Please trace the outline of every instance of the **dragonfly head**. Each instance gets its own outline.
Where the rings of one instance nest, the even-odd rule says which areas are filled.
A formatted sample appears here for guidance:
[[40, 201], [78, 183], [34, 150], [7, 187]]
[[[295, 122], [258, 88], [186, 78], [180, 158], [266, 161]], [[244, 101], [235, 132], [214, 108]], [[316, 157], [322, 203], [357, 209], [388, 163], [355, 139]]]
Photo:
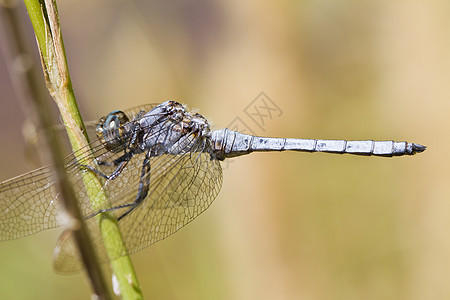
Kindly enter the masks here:
[[129, 122], [129, 119], [125, 113], [117, 110], [110, 113], [105, 117], [101, 118], [97, 126], [96, 131], [97, 136], [101, 141], [105, 148], [110, 151], [118, 152], [124, 149], [129, 138], [129, 134], [124, 125]]

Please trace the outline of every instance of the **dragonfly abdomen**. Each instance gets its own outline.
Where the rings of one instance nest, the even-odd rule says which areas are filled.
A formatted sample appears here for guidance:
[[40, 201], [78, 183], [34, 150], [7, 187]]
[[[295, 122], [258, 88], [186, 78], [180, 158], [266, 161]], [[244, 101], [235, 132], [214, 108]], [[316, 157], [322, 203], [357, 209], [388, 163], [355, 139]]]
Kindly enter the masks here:
[[212, 133], [212, 143], [213, 151], [217, 159], [222, 160], [226, 158], [239, 156], [255, 152], [282, 151], [290, 150], [293, 151], [310, 152], [345, 153], [359, 155], [371, 155], [388, 157], [406, 155], [411, 155], [424, 151], [427, 147], [413, 143], [389, 141], [375, 141], [371, 140], [359, 141], [335, 140], [304, 139], [260, 137], [244, 134], [226, 129], [222, 129]]

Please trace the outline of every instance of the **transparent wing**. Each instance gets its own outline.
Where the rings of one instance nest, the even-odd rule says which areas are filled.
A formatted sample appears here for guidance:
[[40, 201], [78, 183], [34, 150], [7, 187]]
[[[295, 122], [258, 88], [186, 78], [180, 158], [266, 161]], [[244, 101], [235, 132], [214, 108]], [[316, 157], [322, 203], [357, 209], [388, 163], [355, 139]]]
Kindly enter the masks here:
[[[141, 176], [144, 160], [147, 153], [135, 154], [117, 177], [110, 181], [98, 176], [102, 183], [102, 189], [108, 196], [109, 204], [105, 208], [121, 206], [135, 201], [140, 181], [148, 179], [148, 194], [141, 204], [119, 222], [119, 226], [129, 253], [133, 253], [173, 233], [191, 221], [207, 208], [218, 194], [222, 181], [222, 173], [219, 162], [211, 159], [210, 155], [202, 151], [205, 144], [197, 143], [202, 138], [192, 134], [185, 137], [188, 142], [180, 145], [197, 145], [197, 148], [179, 149], [179, 154], [165, 154], [149, 158], [150, 171]], [[58, 199], [51, 174], [51, 168], [45, 167], [4, 182], [0, 184], [0, 240], [16, 239], [46, 229], [61, 225], [62, 221], [59, 216]], [[83, 172], [90, 172], [78, 162], [96, 169], [99, 173], [111, 175], [116, 168], [115, 162], [125, 153], [108, 151], [98, 138], [87, 147], [69, 155], [65, 161], [66, 169], [78, 198], [82, 215], [87, 217], [95, 212], [92, 206], [82, 178]], [[63, 235], [55, 251], [54, 261], [56, 270], [65, 273], [75, 271], [80, 268], [78, 257], [70, 235]], [[93, 238], [94, 246], [100, 259], [104, 261], [108, 259], [103, 245], [98, 223], [98, 217], [87, 219], [87, 224]], [[133, 119], [142, 111], [149, 111], [154, 105], [150, 105], [127, 111], [126, 114]], [[114, 217], [119, 217], [129, 209], [124, 208], [112, 211]], [[88, 128], [92, 130], [95, 126], [91, 124]], [[160, 132], [154, 132], [155, 135], [165, 134]]]
[[[58, 198], [52, 176], [52, 172], [50, 167], [44, 167], [0, 183], [0, 241], [22, 238], [26, 236], [40, 231], [62, 225], [57, 198]], [[84, 159], [92, 154], [99, 160], [108, 162], [113, 160], [120, 155], [116, 153], [112, 153], [106, 150], [98, 139], [95, 139], [89, 147], [79, 150], [77, 154], [72, 153], [65, 160], [66, 168], [80, 202], [81, 211], [83, 216], [89, 215], [93, 212], [88, 195], [81, 177], [82, 172], [86, 172], [77, 163], [76, 156], [81, 157], [84, 163], [95, 166], [95, 162], [92, 159], [88, 160]], [[147, 111], [152, 109], [156, 104], [137, 107], [124, 112], [132, 118], [135, 118], [140, 111]], [[111, 167], [103, 166], [98, 166], [99, 171], [105, 174], [109, 174]], [[126, 189], [127, 181], [115, 183], [116, 188]], [[94, 123], [91, 124], [89, 132], [95, 129]]]
[[[151, 168], [150, 172], [145, 175], [150, 177], [149, 193], [143, 202], [129, 214], [118, 222], [124, 241], [129, 253], [134, 253], [172, 234], [194, 219], [202, 212], [207, 209], [219, 192], [222, 182], [222, 174], [220, 163], [216, 160], [211, 160], [210, 155], [202, 152], [190, 152], [182, 155], [164, 155], [151, 158], [150, 162]], [[144, 157], [140, 154], [140, 158], [135, 156], [129, 166], [115, 179], [108, 182], [110, 192], [123, 191], [116, 187], [124, 182], [119, 177], [128, 178], [126, 193], [116, 193], [110, 197], [110, 202], [114, 206], [133, 202], [136, 196]], [[71, 237], [66, 237], [59, 240], [54, 257], [54, 264], [57, 271], [64, 273], [74, 272], [80, 269], [79, 259]], [[97, 218], [90, 218], [87, 222], [98, 257], [104, 262], [108, 259], [102, 240]], [[128, 208], [112, 211], [117, 218], [124, 213]]]
[[44, 167], [15, 178], [11, 179], [0, 184], [0, 241], [8, 240], [20, 238], [40, 231], [60, 225], [58, 218], [57, 196], [54, 188], [54, 184], [50, 167]]

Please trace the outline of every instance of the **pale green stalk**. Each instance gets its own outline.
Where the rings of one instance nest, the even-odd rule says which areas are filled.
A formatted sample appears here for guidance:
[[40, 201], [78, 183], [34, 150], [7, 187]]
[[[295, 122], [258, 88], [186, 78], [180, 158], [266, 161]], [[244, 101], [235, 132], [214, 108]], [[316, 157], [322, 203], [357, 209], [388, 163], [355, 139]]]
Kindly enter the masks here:
[[[41, 57], [42, 66], [48, 89], [58, 106], [74, 152], [89, 145], [88, 138], [76, 102], [69, 74], [59, 21], [55, 0], [40, 1], [36, 0], [24, 0], [34, 29]], [[101, 232], [106, 250], [111, 260], [111, 268], [117, 279], [118, 288], [123, 299], [143, 299], [142, 293], [129, 256], [122, 254], [127, 252], [115, 218], [104, 214], [98, 217]], [[94, 208], [106, 207], [108, 203], [106, 196], [102, 190], [102, 184], [94, 172], [83, 172], [83, 181]], [[78, 162], [83, 165], [86, 158], [78, 157]]]

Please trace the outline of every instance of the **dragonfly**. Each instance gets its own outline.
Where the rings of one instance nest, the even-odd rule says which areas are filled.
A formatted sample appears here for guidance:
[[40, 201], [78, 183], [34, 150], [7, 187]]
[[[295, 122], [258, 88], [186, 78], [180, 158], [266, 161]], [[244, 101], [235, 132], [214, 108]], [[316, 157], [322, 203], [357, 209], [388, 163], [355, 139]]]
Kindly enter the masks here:
[[[108, 260], [95, 216], [107, 211], [117, 219], [128, 253], [134, 253], [174, 233], [193, 220], [209, 207], [218, 194], [222, 184], [221, 161], [255, 152], [280, 151], [320, 152], [387, 157], [409, 155], [423, 152], [427, 147], [416, 143], [366, 140], [360, 141], [278, 138], [252, 136], [228, 129], [212, 130], [206, 118], [175, 101], [167, 101], [161, 104], [145, 105], [125, 111], [116, 110], [101, 118], [95, 125], [96, 138], [86, 147], [67, 156], [64, 160], [66, 171], [75, 189], [82, 215], [89, 229], [97, 254], [102, 261]], [[64, 225], [64, 219], [58, 201], [59, 194], [56, 189], [51, 166], [46, 166], [0, 183], [0, 241], [22, 238], [46, 229]], [[60, 238], [55, 249], [54, 264], [56, 271], [67, 274], [81, 269], [76, 249], [70, 239]], [[102, 191], [108, 196], [108, 204], [103, 207], [94, 207], [82, 177], [85, 172], [92, 172], [102, 182]]]

